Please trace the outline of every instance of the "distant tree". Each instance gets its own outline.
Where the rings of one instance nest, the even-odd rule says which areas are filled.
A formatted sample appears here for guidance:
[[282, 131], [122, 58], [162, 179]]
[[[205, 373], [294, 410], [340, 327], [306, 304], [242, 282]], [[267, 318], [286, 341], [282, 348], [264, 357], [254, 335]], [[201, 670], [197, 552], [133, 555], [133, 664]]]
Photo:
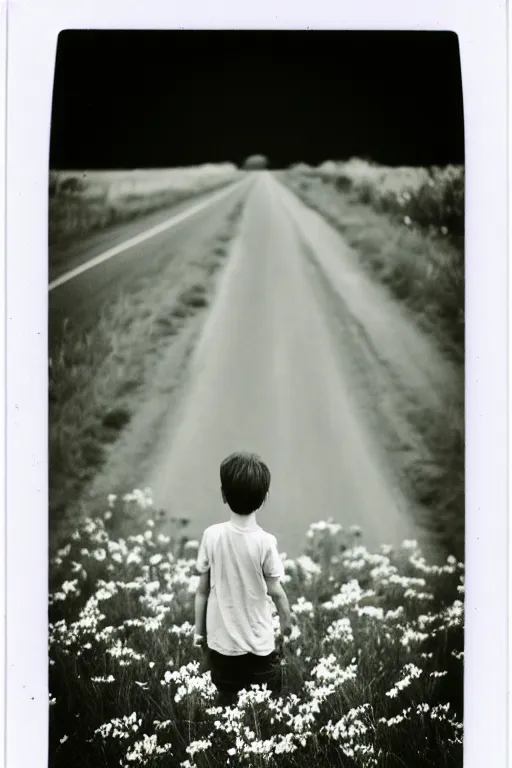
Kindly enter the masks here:
[[311, 170], [312, 170], [311, 166], [303, 162], [298, 162], [300, 163], [295, 163], [289, 166], [289, 170], [297, 172], [307, 172]]
[[268, 166], [268, 158], [263, 155], [253, 155], [246, 158], [242, 167], [246, 170], [265, 170]]

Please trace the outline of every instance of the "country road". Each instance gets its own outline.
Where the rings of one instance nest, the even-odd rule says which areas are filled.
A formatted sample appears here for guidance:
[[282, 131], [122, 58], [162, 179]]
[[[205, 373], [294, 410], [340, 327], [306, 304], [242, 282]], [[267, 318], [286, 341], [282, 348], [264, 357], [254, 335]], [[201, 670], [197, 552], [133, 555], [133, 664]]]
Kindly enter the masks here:
[[[259, 452], [272, 470], [271, 492], [265, 507], [258, 514], [259, 523], [277, 536], [280, 548], [293, 557], [303, 551], [305, 530], [310, 523], [331, 517], [346, 526], [356, 524], [363, 529], [365, 543], [371, 547], [415, 537], [428, 549], [428, 540], [387, 459], [376, 417], [378, 398], [386, 398], [390, 385], [440, 408], [455, 385], [450, 367], [385, 291], [366, 276], [341, 238], [319, 215], [309, 210], [268, 172], [239, 183], [213, 203], [177, 226], [164, 231], [64, 283], [50, 293], [50, 317], [54, 322], [70, 315], [78, 322], [89, 322], [120, 281], [126, 288], [136, 272], [156, 276], [170, 246], [185, 248], [189, 240], [210, 229], [241, 199], [245, 202], [240, 226], [188, 369], [186, 386], [178, 407], [162, 425], [145, 484], [152, 487], [155, 503], [171, 515], [190, 518], [190, 533], [198, 538], [206, 525], [222, 520], [227, 513], [219, 498], [219, 463], [230, 452], [243, 449]], [[410, 428], [404, 418], [403, 433]]]

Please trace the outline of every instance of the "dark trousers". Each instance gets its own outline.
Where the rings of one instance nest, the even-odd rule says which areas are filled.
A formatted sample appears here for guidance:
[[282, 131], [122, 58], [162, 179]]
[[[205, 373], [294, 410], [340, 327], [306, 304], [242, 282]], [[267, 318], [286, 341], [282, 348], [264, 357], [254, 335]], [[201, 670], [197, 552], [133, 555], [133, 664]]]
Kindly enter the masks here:
[[250, 653], [239, 656], [227, 656], [207, 648], [208, 665], [211, 673], [211, 678], [218, 691], [215, 706], [227, 706], [236, 703], [238, 692], [244, 688], [249, 690], [252, 684], [266, 685], [271, 690], [273, 697], [277, 698], [280, 694], [282, 689], [282, 672], [279, 653], [275, 651], [266, 656], [260, 656]]

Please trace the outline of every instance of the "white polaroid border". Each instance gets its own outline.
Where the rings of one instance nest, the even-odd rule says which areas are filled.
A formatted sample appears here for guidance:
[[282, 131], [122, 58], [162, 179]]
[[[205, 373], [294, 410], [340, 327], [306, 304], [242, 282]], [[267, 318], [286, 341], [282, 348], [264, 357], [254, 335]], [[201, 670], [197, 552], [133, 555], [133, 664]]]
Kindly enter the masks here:
[[165, 0], [128, 3], [124, 0], [20, 0], [2, 5], [0, 33], [5, 34], [5, 14], [8, 10], [7, 205], [6, 421], [7, 513], [5, 536], [7, 559], [6, 765], [41, 768], [47, 764], [48, 687], [47, 682], [47, 219], [49, 131], [57, 33], [69, 28], [191, 28], [452, 30], [458, 33], [462, 63], [465, 114], [467, 201], [466, 252], [467, 318], [467, 451], [465, 747], [465, 768], [506, 767], [508, 695], [507, 636], [507, 340], [507, 255], [506, 4], [492, 0], [431, 0], [420, 5], [400, 0], [347, 2], [295, 0], [261, 0], [249, 8], [235, 0], [209, 4], [206, 0], [189, 0], [180, 7]]
[[[0, 756], [5, 755], [5, 719], [3, 715], [5, 710], [6, 680], [6, 628], [5, 624], [6, 606], [6, 558], [4, 557], [6, 541], [6, 516], [0, 512], [0, 640]], [[0, 275], [0, 304], [5, 296], [5, 266], [6, 208], [6, 174], [5, 163], [0, 166], [2, 170], [0, 181], [0, 260], [1, 264]], [[0, 10], [0, 99], [2, 104], [6, 105], [7, 93], [7, 17], [5, 3]], [[2, 405], [0, 409], [0, 490], [1, 498], [5, 498], [6, 456], [5, 452], [6, 440], [1, 438], [4, 434], [6, 377], [4, 373], [0, 378], [0, 398]], [[6, 353], [4, 324], [0, 322], [0, 360], [4, 363]], [[0, 145], [5, 149], [6, 133], [6, 122], [4, 118], [0, 123]]]

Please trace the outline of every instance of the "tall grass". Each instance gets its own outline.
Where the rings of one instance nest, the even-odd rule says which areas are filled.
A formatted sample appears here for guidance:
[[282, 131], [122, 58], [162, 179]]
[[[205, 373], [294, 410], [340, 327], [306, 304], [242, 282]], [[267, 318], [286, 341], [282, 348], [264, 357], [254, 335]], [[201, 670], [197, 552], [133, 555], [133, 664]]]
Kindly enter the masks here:
[[317, 178], [341, 192], [350, 193], [352, 199], [372, 206], [375, 210], [390, 214], [397, 220], [422, 229], [432, 235], [449, 236], [457, 240], [464, 239], [464, 211], [465, 171], [463, 166], [451, 165], [443, 167], [434, 166], [430, 168], [414, 167], [389, 168], [355, 158], [347, 162], [326, 162], [317, 169], [301, 165], [293, 169], [293, 173], [312, 178]]
[[99, 171], [76, 173], [51, 171], [49, 182], [49, 246], [71, 242], [82, 236], [170, 207], [198, 195], [221, 188], [233, 182], [237, 177], [236, 170], [230, 167], [224, 168], [210, 170], [201, 168], [146, 171]]
[[[88, 330], [68, 323], [52, 347], [49, 394], [49, 458], [50, 522], [53, 540], [64, 526], [70, 509], [78, 510], [77, 503], [84, 489], [101, 469], [111, 449], [145, 400], [153, 395], [146, 390], [155, 385], [155, 371], [169, 349], [177, 344], [192, 322], [199, 320], [210, 302], [216, 273], [226, 258], [230, 241], [235, 233], [241, 211], [240, 204], [231, 214], [214, 239], [194, 250], [189, 249], [180, 262], [170, 260], [168, 268], [157, 279], [143, 279], [128, 293], [122, 294], [103, 310], [95, 326]], [[178, 367], [186, 365], [189, 347], [181, 344], [177, 362]], [[173, 374], [176, 380], [181, 372], [178, 368]], [[173, 382], [166, 382], [169, 391]]]
[[[198, 650], [192, 647], [197, 542], [186, 540], [186, 520], [175, 520], [173, 530], [152, 505], [149, 492], [136, 491], [119, 500], [112, 496], [101, 517], [83, 521], [52, 561], [50, 594], [50, 765], [54, 768], [105, 766], [254, 766], [342, 765], [350, 768], [414, 766], [418, 768], [462, 765], [463, 604], [464, 570], [454, 557], [441, 566], [428, 565], [412, 541], [395, 550], [385, 546], [372, 554], [361, 544], [358, 530], [346, 531], [329, 521], [310, 526], [304, 555], [292, 561], [283, 553], [286, 588], [295, 618], [292, 636], [283, 649], [284, 688], [280, 700], [269, 700], [268, 691], [256, 689], [240, 693], [237, 706], [223, 710], [213, 706], [215, 690]], [[279, 621], [274, 608], [274, 629], [279, 639]]]

